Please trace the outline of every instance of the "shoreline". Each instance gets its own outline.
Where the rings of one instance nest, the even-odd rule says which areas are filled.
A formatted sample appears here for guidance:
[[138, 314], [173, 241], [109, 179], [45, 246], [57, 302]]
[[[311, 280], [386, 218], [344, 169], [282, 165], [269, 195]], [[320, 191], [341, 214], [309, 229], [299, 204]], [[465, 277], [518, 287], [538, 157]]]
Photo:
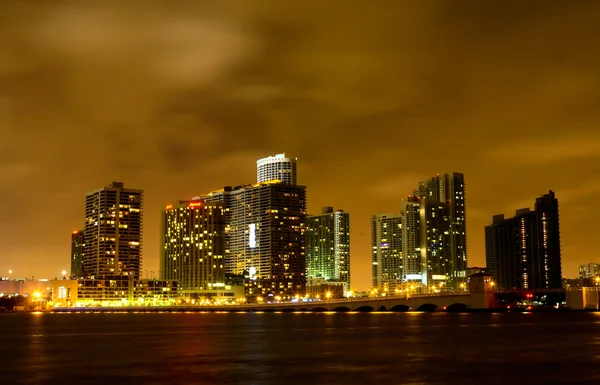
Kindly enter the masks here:
[[405, 310], [356, 310], [352, 311], [348, 310], [306, 309], [299, 310], [295, 309], [284, 309], [254, 308], [250, 309], [193, 307], [179, 308], [165, 308], [157, 307], [139, 308], [65, 308], [41, 310], [2, 311], [0, 314], [42, 314], [49, 313], [53, 314], [92, 313], [368, 313], [446, 313], [453, 314], [457, 313], [461, 314], [474, 313], [594, 313], [600, 311], [596, 309], [544, 308], [533, 308], [529, 309], [525, 307], [513, 308], [497, 308], [446, 310], [438, 310], [420, 311], [407, 309]]

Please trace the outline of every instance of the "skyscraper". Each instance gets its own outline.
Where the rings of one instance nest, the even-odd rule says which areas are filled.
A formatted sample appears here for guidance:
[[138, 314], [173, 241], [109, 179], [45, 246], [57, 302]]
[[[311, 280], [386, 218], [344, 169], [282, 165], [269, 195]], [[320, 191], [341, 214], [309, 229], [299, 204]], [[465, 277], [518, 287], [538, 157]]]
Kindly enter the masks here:
[[132, 276], [138, 280], [140, 276], [142, 257], [143, 190], [125, 188], [122, 182], [113, 182], [108, 186], [92, 191], [86, 195], [86, 216], [84, 242], [83, 274], [87, 276]]
[[402, 228], [403, 278], [408, 282], [426, 284], [428, 276], [428, 266], [426, 254], [421, 247], [421, 204], [419, 199], [414, 197], [410, 197], [403, 207]]
[[322, 211], [321, 215], [307, 216], [306, 235], [306, 244], [307, 278], [323, 278], [329, 281], [345, 282], [350, 289], [350, 221], [349, 214], [342, 210], [334, 211], [332, 207], [325, 207]]
[[429, 265], [428, 279], [430, 284], [446, 283], [455, 289], [466, 280], [467, 260], [465, 188], [464, 174], [459, 173], [438, 175], [425, 182], [421, 182], [418, 191], [414, 191], [421, 202], [421, 250], [426, 252]]
[[84, 242], [84, 230], [72, 230], [71, 255], [71, 271], [70, 276], [79, 278], [84, 276], [83, 271]]
[[402, 248], [403, 250], [402, 228], [403, 216], [400, 214], [394, 214], [386, 213], [373, 215], [371, 219], [372, 260], [372, 284], [373, 288], [383, 291], [390, 290], [395, 287], [397, 282], [403, 280], [403, 259]]
[[252, 280], [252, 285], [248, 286], [247, 295], [278, 295], [291, 296], [304, 293], [306, 285], [305, 272], [306, 268], [304, 232], [306, 221], [306, 187], [274, 181], [269, 181], [246, 186], [226, 187], [202, 197], [204, 202], [223, 202], [224, 208], [229, 210], [227, 219], [230, 230], [226, 240], [229, 255], [225, 264], [226, 274], [248, 274]]
[[562, 272], [561, 259], [560, 236], [559, 218], [558, 201], [553, 191], [549, 191], [549, 193], [537, 198], [535, 205], [535, 211], [540, 221], [540, 231], [542, 239], [541, 245], [541, 259], [543, 263], [545, 272], [544, 279], [548, 288], [558, 288], [562, 287]]
[[493, 223], [485, 228], [486, 248], [486, 260], [489, 271], [497, 282], [499, 287], [506, 289], [518, 288], [529, 289], [560, 288], [562, 284], [558, 203], [554, 193], [551, 191], [536, 200], [535, 212], [527, 208], [518, 210], [513, 218], [504, 219], [504, 215], [497, 215], [493, 217]]
[[257, 160], [257, 183], [260, 183], [274, 180], [278, 180], [287, 184], [296, 185], [297, 181], [296, 172], [296, 163], [297, 159], [293, 158], [288, 158], [283, 154], [277, 154], [277, 155]]
[[207, 203], [197, 200], [181, 201], [167, 205], [162, 214], [161, 249], [160, 262], [160, 277], [164, 280], [177, 280], [179, 288], [183, 294], [190, 295], [208, 294], [212, 290], [222, 289], [225, 285], [225, 262], [227, 254], [225, 247], [225, 238], [228, 231], [222, 203]]

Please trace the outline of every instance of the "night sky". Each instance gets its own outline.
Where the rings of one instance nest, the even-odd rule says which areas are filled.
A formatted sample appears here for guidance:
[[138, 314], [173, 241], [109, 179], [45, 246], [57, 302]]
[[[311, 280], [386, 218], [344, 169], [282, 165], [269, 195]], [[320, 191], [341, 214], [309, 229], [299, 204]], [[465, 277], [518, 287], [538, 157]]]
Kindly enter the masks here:
[[308, 213], [317, 213], [327, 204], [352, 213], [352, 277], [355, 289], [370, 289], [370, 216], [376, 212], [398, 212], [402, 201], [421, 180], [441, 172], [464, 172], [466, 180], [469, 265], [485, 265], [484, 229], [495, 213], [513, 214], [515, 209], [533, 206], [536, 197], [553, 188], [559, 198], [562, 236], [563, 273], [575, 277], [577, 264], [600, 260], [592, 241], [599, 234], [600, 143], [600, 2], [596, 1], [332, 1], [103, 1], [103, 7], [93, 7], [90, 2], [5, 0], [0, 15], [0, 198], [5, 205], [0, 212], [0, 275], [54, 277], [69, 266], [71, 230], [83, 227], [85, 193], [116, 180], [145, 191], [144, 270], [158, 270], [160, 212], [164, 201], [189, 198], [221, 187], [255, 182], [255, 159], [282, 152], [298, 158], [299, 182], [308, 186]]

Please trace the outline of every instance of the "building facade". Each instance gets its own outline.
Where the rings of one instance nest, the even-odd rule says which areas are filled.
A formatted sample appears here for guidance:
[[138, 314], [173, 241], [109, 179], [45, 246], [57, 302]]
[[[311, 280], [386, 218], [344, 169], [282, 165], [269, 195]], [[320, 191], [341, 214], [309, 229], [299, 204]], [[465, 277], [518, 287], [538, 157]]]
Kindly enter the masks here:
[[428, 276], [428, 266], [426, 254], [421, 247], [421, 203], [418, 198], [410, 197], [403, 207], [402, 228], [402, 243], [403, 265], [402, 277], [408, 284], [426, 284]]
[[535, 210], [525, 209], [518, 210], [513, 218], [506, 218], [502, 215], [493, 216], [493, 223], [485, 228], [486, 256], [487, 268], [496, 281], [499, 287], [505, 289], [511, 289], [515, 288], [528, 289], [560, 288], [562, 284], [558, 203], [554, 193], [551, 191], [536, 200]]
[[71, 240], [71, 269], [70, 276], [79, 278], [84, 276], [83, 268], [84, 248], [84, 230], [73, 230]]
[[160, 269], [160, 280], [176, 280], [182, 295], [195, 297], [215, 293], [225, 287], [225, 262], [229, 253], [225, 246], [225, 239], [229, 230], [226, 223], [225, 210], [222, 203], [206, 203], [199, 200], [181, 201], [168, 204], [162, 214]]
[[277, 155], [259, 159], [257, 162], [257, 183], [267, 182], [269, 181], [278, 180], [286, 184], [297, 185], [297, 168], [296, 163], [297, 159], [293, 158], [289, 158], [284, 154], [277, 154]]
[[66, 279], [60, 280], [54, 280], [50, 281], [51, 293], [51, 299], [54, 306], [61, 307], [87, 307], [94, 306], [107, 307], [130, 306], [166, 306], [175, 305], [179, 295], [177, 281], [151, 280], [144, 280], [136, 279], [131, 275], [126, 277], [122, 276], [70, 280]]
[[142, 252], [143, 190], [125, 188], [122, 182], [114, 182], [109, 185], [86, 194], [86, 219], [84, 233], [84, 245], [83, 272], [85, 276], [133, 276], [136, 280], [141, 276]]
[[306, 223], [306, 187], [281, 182], [276, 180], [246, 186], [228, 187], [211, 193], [201, 198], [206, 202], [222, 202], [225, 209], [229, 210], [226, 220], [230, 230], [226, 238], [226, 246], [230, 252], [225, 264], [225, 273], [237, 275], [247, 275], [253, 282], [247, 285], [246, 295], [251, 296], [263, 295], [292, 296], [305, 293], [305, 273], [306, 269], [304, 232]]
[[600, 263], [587, 263], [589, 264], [579, 266], [579, 278], [582, 279], [595, 279], [596, 277], [600, 277]]
[[345, 282], [350, 288], [350, 218], [348, 213], [342, 210], [334, 211], [332, 207], [324, 207], [322, 211], [321, 215], [307, 216], [306, 235], [306, 274], [307, 278], [323, 278], [328, 281], [332, 281]]
[[397, 284], [403, 280], [403, 231], [402, 227], [403, 217], [401, 214], [394, 214], [387, 213], [373, 215], [371, 219], [372, 266], [372, 288], [381, 291], [391, 291], [395, 288]]

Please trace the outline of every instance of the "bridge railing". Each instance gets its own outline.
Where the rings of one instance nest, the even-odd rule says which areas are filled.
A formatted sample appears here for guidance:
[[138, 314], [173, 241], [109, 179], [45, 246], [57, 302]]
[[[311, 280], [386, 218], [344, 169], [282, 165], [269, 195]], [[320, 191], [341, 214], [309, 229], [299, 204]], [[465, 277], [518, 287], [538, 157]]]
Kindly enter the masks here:
[[[184, 304], [164, 306], [134, 306], [112, 307], [102, 307], [102, 311], [129, 311], [139, 309], [140, 311], [146, 308], [150, 308], [163, 309], [167, 310], [172, 309], [182, 310], [187, 309], [214, 309], [225, 308], [230, 309], [234, 308], [241, 309], [254, 309], [258, 307], [264, 308], [279, 307], [292, 307], [313, 306], [333, 304], [343, 304], [361, 302], [385, 301], [390, 300], [407, 300], [421, 298], [434, 298], [458, 296], [469, 296], [470, 292], [457, 292], [431, 293], [413, 295], [390, 295], [374, 297], [362, 297], [335, 299], [328, 299], [314, 300], [305, 302], [301, 301], [297, 302], [277, 302], [230, 304], [220, 304], [200, 305]], [[78, 310], [87, 310], [94, 311], [97, 307], [87, 307], [83, 308], [75, 308]], [[54, 310], [61, 311], [74, 310], [74, 308], [57, 308]]]

